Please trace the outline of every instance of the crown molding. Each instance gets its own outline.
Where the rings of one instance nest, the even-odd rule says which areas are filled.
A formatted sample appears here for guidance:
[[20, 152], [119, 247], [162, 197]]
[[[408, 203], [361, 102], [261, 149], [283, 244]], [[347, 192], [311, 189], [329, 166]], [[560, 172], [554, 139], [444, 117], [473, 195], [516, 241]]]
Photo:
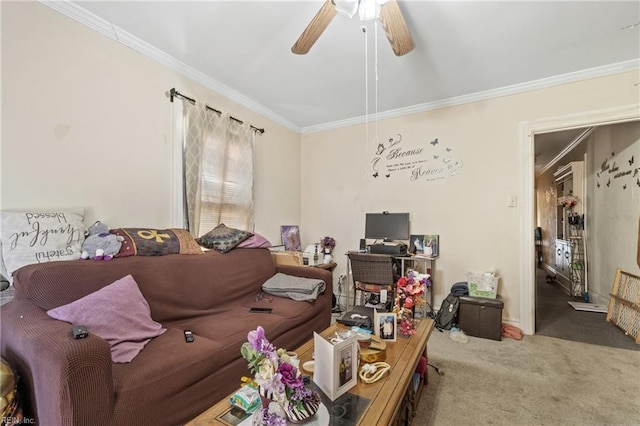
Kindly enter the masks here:
[[321, 124], [302, 128], [302, 134], [307, 134], [330, 130], [372, 121], [398, 117], [415, 113], [419, 113], [446, 107], [454, 106], [522, 93], [556, 86], [564, 84], [616, 74], [628, 71], [640, 69], [640, 58], [607, 65], [522, 83], [470, 94], [411, 106], [358, 117]]
[[301, 127], [235, 90], [191, 67], [81, 7], [67, 0], [38, 0], [43, 4], [94, 30], [115, 41], [124, 45], [189, 78], [243, 106], [297, 133], [306, 134], [321, 132], [383, 119], [394, 118], [410, 114], [419, 113], [442, 108], [470, 103], [552, 87], [568, 83], [611, 75], [640, 68], [640, 58], [541, 79], [485, 91], [434, 101], [402, 108], [310, 126]]
[[154, 60], [164, 66], [188, 78], [273, 121], [293, 131], [300, 133], [301, 127], [290, 121], [239, 92], [208, 76], [127, 32], [68, 0], [40, 0], [41, 3], [90, 28], [113, 40], [138, 52]]
[[540, 169], [539, 174], [544, 174], [548, 170], [559, 162], [566, 155], [576, 147], [584, 140], [589, 136], [595, 131], [596, 127], [592, 126], [587, 128], [576, 137], [560, 151], [560, 153], [553, 158], [550, 162]]

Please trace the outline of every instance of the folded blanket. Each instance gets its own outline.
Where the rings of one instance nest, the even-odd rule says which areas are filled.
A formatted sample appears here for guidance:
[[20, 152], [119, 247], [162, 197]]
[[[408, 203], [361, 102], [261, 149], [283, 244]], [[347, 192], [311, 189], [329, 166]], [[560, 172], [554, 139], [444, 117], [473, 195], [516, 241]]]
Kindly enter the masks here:
[[326, 287], [324, 280], [293, 276], [281, 273], [276, 273], [273, 277], [269, 278], [261, 287], [264, 292], [275, 296], [286, 297], [299, 301], [313, 301], [317, 298], [318, 294], [322, 293]]

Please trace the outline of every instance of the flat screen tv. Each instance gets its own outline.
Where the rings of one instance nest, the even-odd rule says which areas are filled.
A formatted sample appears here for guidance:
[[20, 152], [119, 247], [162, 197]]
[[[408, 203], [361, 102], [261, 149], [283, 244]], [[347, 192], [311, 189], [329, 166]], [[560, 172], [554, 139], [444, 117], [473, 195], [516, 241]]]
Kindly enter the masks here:
[[369, 239], [389, 241], [400, 240], [408, 240], [410, 236], [409, 213], [386, 213], [367, 213], [365, 224], [365, 238]]

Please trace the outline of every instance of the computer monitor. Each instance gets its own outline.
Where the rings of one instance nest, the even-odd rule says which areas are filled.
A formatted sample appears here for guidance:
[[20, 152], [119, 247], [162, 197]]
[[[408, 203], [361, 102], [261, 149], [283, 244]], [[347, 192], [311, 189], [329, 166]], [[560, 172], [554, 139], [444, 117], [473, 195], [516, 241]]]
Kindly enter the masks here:
[[408, 240], [410, 236], [409, 213], [391, 213], [385, 212], [383, 213], [367, 213], [365, 225], [365, 238], [369, 239], [389, 241], [398, 240]]

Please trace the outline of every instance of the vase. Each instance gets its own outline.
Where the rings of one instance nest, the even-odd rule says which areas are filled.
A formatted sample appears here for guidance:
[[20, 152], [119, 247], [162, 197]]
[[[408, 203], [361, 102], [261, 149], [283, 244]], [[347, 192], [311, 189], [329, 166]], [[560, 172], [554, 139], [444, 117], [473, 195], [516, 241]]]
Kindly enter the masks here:
[[261, 386], [257, 389], [261, 399], [261, 407], [254, 412], [252, 416], [252, 426], [261, 426], [266, 423], [271, 424], [279, 424], [286, 425], [286, 414], [282, 407], [274, 400], [274, 396], [272, 392], [268, 391]]
[[332, 260], [332, 255], [330, 253], [328, 254], [325, 252], [323, 259], [323, 262], [326, 263], [331, 263], [333, 259]]
[[292, 423], [304, 423], [316, 414], [320, 406], [320, 396], [314, 391], [311, 396], [303, 401], [299, 404], [289, 403], [289, 406], [286, 411], [287, 419]]
[[415, 322], [414, 318], [415, 314], [415, 306], [411, 308], [401, 308], [400, 314], [398, 318], [399, 332], [403, 337], [408, 337], [415, 334]]

